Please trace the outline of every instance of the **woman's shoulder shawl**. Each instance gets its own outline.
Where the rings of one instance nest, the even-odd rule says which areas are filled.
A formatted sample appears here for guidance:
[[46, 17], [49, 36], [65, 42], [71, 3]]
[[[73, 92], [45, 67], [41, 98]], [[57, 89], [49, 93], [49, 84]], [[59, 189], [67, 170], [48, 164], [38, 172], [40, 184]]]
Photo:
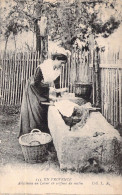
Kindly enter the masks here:
[[39, 66], [38, 68], [37, 66], [34, 76], [34, 82], [35, 84], [39, 84], [44, 78], [43, 77], [42, 71]]

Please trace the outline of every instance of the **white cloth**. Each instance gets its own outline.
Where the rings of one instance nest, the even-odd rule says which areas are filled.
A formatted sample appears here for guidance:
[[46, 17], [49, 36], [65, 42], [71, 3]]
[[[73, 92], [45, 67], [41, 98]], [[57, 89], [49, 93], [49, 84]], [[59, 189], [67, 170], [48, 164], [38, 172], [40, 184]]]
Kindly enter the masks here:
[[77, 106], [78, 106], [78, 105], [68, 100], [60, 100], [62, 101], [55, 102], [55, 106], [63, 116], [70, 117], [72, 114], [74, 110], [74, 107]]
[[44, 79], [44, 82], [51, 83], [61, 74], [61, 69], [55, 69], [54, 71], [53, 66], [53, 60], [49, 59], [47, 60], [45, 60], [43, 64], [39, 65], [40, 69], [41, 68]]

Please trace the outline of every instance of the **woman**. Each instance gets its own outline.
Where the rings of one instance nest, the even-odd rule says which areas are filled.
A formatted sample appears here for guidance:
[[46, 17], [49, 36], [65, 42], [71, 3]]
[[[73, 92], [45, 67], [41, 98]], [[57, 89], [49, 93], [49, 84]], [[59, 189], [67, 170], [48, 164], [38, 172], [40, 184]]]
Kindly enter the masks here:
[[46, 102], [49, 101], [49, 87], [52, 82], [54, 82], [55, 86], [55, 88], [59, 88], [60, 86], [59, 82], [61, 71], [62, 64], [66, 63], [67, 59], [67, 56], [63, 54], [54, 54], [53, 56], [52, 54], [52, 59], [45, 60], [42, 64], [38, 66], [34, 75], [27, 81], [24, 92], [23, 97], [21, 108], [20, 127], [19, 136], [24, 135], [22, 134], [29, 133], [32, 129], [36, 128], [41, 130], [41, 131], [49, 133], [47, 117], [48, 107], [47, 105], [42, 104], [42, 102]]

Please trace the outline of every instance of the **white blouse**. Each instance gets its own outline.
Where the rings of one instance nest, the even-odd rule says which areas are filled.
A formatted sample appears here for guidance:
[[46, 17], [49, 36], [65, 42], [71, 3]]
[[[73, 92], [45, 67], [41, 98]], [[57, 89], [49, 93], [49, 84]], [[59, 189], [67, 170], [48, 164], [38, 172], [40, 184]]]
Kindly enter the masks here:
[[48, 59], [46, 60], [45, 60], [43, 64], [39, 65], [40, 69], [41, 68], [44, 79], [44, 82], [47, 83], [52, 83], [61, 73], [61, 69], [55, 69], [54, 71], [53, 64], [53, 60], [49, 59]]

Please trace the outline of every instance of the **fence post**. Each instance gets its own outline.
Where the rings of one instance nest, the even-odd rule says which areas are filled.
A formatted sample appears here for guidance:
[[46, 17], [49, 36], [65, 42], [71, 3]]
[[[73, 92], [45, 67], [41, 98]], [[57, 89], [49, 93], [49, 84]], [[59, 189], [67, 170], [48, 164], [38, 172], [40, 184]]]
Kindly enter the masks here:
[[100, 62], [99, 52], [99, 48], [97, 46], [95, 49], [93, 59], [94, 57], [93, 62], [93, 97], [94, 95], [93, 100], [93, 105], [97, 107], [101, 107], [101, 94], [100, 90], [101, 92], [100, 85], [100, 70], [99, 66]]

